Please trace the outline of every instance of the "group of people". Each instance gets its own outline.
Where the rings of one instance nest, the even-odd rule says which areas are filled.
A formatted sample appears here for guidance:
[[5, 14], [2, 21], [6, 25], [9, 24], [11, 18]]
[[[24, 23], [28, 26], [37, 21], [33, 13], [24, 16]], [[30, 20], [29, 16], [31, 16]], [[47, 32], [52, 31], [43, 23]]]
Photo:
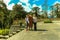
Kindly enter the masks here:
[[[25, 16], [27, 17], [25, 19], [26, 23], [26, 26], [27, 24], [26, 29], [26, 30], [30, 30], [31, 28], [31, 31], [33, 27], [35, 31], [37, 30], [37, 24], [36, 26], [37, 22], [37, 18], [34, 14], [33, 16], [29, 14]], [[35, 26], [33, 26], [33, 25], [34, 25]]]

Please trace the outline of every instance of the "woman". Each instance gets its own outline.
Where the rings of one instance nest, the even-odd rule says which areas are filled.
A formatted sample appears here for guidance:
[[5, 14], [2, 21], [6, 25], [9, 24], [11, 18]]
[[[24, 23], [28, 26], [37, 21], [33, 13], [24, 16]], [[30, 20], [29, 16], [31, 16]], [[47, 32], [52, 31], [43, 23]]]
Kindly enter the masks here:
[[29, 19], [27, 14], [25, 19], [27, 27], [26, 28], [26, 32], [28, 29], [29, 23]]
[[33, 19], [32, 15], [29, 15], [29, 29], [33, 30], [32, 29], [33, 23]]

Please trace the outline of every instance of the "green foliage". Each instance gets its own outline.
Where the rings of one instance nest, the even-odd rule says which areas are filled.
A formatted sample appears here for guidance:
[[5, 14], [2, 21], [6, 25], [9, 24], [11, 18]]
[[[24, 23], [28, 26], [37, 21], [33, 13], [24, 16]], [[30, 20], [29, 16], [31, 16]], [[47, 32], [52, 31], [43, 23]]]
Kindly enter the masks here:
[[9, 33], [9, 29], [0, 29], [0, 35], [8, 35]]
[[23, 5], [19, 5], [17, 4], [13, 6], [13, 11], [15, 15], [15, 18], [20, 18], [18, 19], [25, 18], [26, 13], [27, 12], [23, 10], [25, 9], [21, 6]]
[[55, 8], [55, 12], [58, 18], [60, 18], [60, 10], [59, 12], [60, 8], [59, 10], [60, 4], [58, 3], [57, 3], [53, 6], [57, 7]]
[[1, 21], [3, 26], [1, 27], [5, 28], [9, 22], [8, 23], [9, 16], [8, 18], [9, 15], [8, 10], [5, 3], [1, 2], [0, 3], [0, 21]]
[[40, 8], [38, 7], [34, 7], [33, 6], [32, 11], [34, 11], [35, 15], [38, 16], [38, 14], [37, 14]]
[[2, 30], [2, 22], [0, 20], [0, 27]]
[[5, 3], [4, 3], [0, 1], [0, 11], [1, 11], [6, 8], [6, 7]]
[[43, 21], [45, 22], [43, 23], [52, 23], [52, 21], [48, 19]]

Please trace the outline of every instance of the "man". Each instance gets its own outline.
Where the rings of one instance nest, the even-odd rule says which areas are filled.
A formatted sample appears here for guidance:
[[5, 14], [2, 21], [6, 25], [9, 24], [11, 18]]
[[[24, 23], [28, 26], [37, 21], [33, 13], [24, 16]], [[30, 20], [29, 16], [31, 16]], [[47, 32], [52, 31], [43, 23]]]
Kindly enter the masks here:
[[34, 14], [33, 19], [34, 29], [36, 32], [37, 28], [37, 18]]

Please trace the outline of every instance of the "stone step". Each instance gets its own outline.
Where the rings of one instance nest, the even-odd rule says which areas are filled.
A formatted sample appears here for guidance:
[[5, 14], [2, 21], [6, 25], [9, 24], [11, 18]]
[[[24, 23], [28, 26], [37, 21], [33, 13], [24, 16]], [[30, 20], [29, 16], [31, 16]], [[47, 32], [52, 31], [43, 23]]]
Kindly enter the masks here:
[[24, 30], [11, 37], [6, 40], [17, 40], [18, 38], [17, 39], [18, 35], [21, 39], [24, 35], [25, 31], [25, 28]]
[[0, 35], [0, 39], [5, 39], [9, 38], [9, 35], [3, 36], [4, 35]]

